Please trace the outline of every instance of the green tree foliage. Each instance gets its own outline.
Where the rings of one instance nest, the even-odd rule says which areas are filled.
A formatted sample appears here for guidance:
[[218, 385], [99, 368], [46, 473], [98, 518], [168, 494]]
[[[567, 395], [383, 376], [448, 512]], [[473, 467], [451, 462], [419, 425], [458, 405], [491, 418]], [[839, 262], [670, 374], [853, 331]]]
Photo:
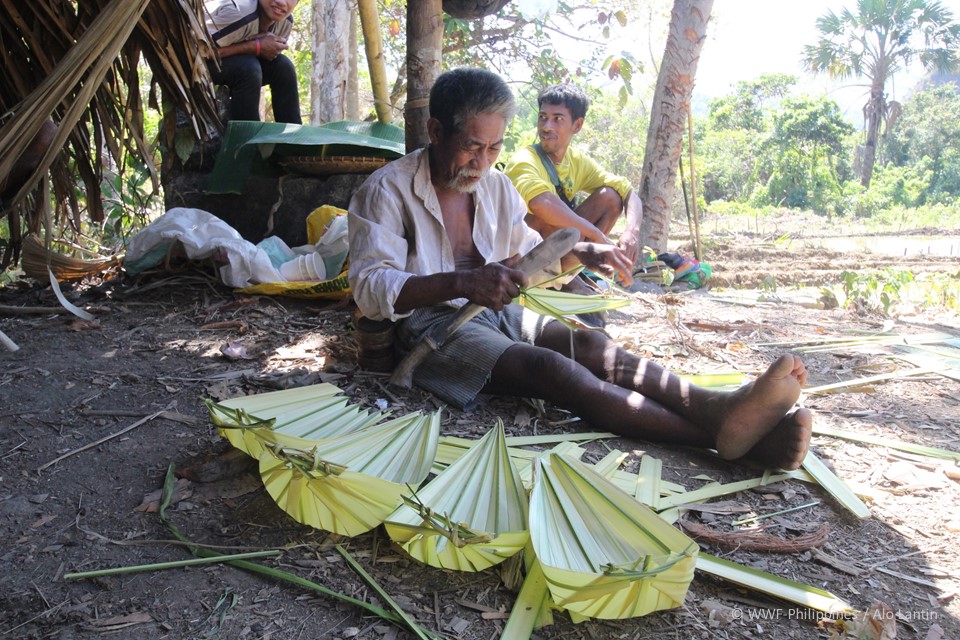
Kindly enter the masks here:
[[843, 182], [851, 176], [846, 152], [848, 139], [853, 133], [853, 126], [844, 120], [836, 103], [824, 97], [792, 96], [787, 93], [796, 80], [789, 76], [763, 76], [757, 82], [740, 82], [734, 92], [711, 102], [706, 124], [701, 130], [697, 144], [701, 161], [702, 192], [706, 201], [748, 202], [756, 206], [768, 205], [809, 208], [821, 213], [832, 214], [842, 210]]
[[599, 92], [591, 97], [591, 105], [583, 128], [575, 140], [576, 144], [594, 158], [607, 170], [627, 178], [636, 186], [641, 179], [643, 154], [645, 150], [649, 116], [643, 100], [636, 98], [629, 99], [625, 104], [621, 104], [621, 97]]
[[[892, 173], [895, 168], [901, 173], [908, 168], [915, 177], [929, 176], [920, 194], [912, 199], [918, 204], [949, 204], [956, 201], [960, 193], [960, 89], [952, 83], [919, 91], [903, 104], [903, 112], [888, 138], [885, 165], [879, 169], [885, 173]], [[904, 183], [910, 182], [909, 176], [903, 176]], [[896, 202], [909, 207], [908, 202]]]
[[857, 0], [855, 10], [844, 8], [839, 13], [829, 10], [817, 20], [818, 43], [804, 47], [803, 62], [807, 68], [816, 73], [826, 73], [835, 78], [866, 78], [870, 87], [870, 96], [864, 108], [866, 131], [861, 172], [861, 182], [865, 188], [870, 184], [882, 122], [889, 114], [885, 93], [886, 82], [912, 61], [918, 60], [929, 70], [948, 71], [958, 67], [957, 51], [960, 46], [960, 24], [954, 20], [954, 15], [938, 0]]
[[[622, 86], [621, 97], [623, 102], [632, 91], [631, 80], [643, 70], [643, 65], [626, 52], [613, 56], [604, 56], [603, 42], [635, 26], [637, 17], [650, 11], [650, 5], [664, 4], [659, 0], [566, 0], [558, 3], [557, 10], [541, 20], [524, 17], [513, 1], [495, 15], [473, 20], [457, 19], [444, 13], [443, 65], [446, 70], [461, 66], [478, 66], [498, 72], [514, 81], [538, 87], [569, 80], [584, 85], [588, 80], [606, 77]], [[393, 95], [401, 100], [405, 84], [406, 26], [406, 2], [398, 0], [380, 0], [381, 21], [385, 30], [384, 43], [387, 65], [397, 73]]]
[[763, 74], [757, 80], [738, 82], [734, 93], [709, 101], [709, 118], [711, 126], [715, 129], [738, 129], [760, 131], [764, 129], [764, 108], [772, 105], [770, 103], [785, 97], [797, 82], [795, 75], [779, 74]]

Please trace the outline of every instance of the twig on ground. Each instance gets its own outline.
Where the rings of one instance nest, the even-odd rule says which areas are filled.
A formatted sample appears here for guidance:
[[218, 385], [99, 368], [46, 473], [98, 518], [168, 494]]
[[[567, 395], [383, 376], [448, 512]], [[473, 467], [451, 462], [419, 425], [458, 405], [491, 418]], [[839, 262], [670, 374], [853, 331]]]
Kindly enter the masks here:
[[232, 555], [221, 555], [150, 564], [129, 566], [75, 573], [68, 573], [62, 577], [67, 580], [83, 579], [102, 576], [117, 575], [174, 568], [179, 568], [196, 565], [215, 563], [225, 563], [244, 559], [264, 557], [272, 557], [282, 554], [280, 550], [266, 550]]
[[116, 432], [98, 440], [66, 453], [38, 467], [37, 472], [42, 471], [51, 466], [67, 458], [97, 446], [101, 444], [126, 433], [162, 415], [166, 410], [161, 410], [149, 415], [117, 432]]

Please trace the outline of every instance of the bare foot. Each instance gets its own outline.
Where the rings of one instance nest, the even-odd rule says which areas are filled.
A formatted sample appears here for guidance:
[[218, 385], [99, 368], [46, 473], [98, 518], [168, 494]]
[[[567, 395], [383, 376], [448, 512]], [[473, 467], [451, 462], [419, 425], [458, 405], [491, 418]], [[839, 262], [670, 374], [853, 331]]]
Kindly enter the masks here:
[[716, 448], [723, 459], [733, 460], [744, 456], [777, 426], [796, 402], [808, 375], [801, 360], [792, 355], [783, 355], [765, 371], [757, 380], [725, 397], [716, 437]]
[[812, 414], [807, 408], [801, 408], [784, 417], [774, 428], [755, 445], [748, 452], [744, 457], [767, 468], [773, 468], [791, 470], [799, 468], [805, 457], [808, 449], [812, 432]]

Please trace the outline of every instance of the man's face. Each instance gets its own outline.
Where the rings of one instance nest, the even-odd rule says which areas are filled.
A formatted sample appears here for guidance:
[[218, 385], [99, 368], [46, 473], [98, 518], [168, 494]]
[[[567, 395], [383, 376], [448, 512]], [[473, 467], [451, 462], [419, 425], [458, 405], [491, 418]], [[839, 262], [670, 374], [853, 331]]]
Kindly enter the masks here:
[[289, 16], [297, 5], [298, 0], [259, 0], [261, 12], [274, 22], [278, 22]]
[[544, 103], [540, 109], [537, 122], [537, 130], [541, 146], [546, 153], [552, 155], [556, 154], [562, 157], [570, 143], [573, 136], [579, 132], [584, 122], [583, 117], [573, 121], [569, 108], [564, 105]]
[[435, 185], [462, 193], [473, 193], [477, 188], [481, 180], [487, 175], [499, 156], [503, 143], [506, 121], [502, 114], [482, 113], [469, 119], [459, 133], [446, 136], [438, 120], [432, 119], [427, 123], [431, 141], [431, 165], [432, 179]]

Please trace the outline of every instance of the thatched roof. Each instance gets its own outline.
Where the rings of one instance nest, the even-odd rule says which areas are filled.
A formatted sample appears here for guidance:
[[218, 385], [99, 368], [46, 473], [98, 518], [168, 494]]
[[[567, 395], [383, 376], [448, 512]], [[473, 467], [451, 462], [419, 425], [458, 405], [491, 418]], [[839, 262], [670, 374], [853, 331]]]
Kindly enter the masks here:
[[[144, 107], [141, 96], [141, 61], [146, 61], [153, 75], [147, 92], [149, 105], [159, 109], [160, 100], [175, 104], [192, 125], [199, 140], [218, 123], [213, 91], [205, 60], [215, 55], [202, 21], [203, 0], [79, 0], [75, 3], [58, 0], [0, 0], [0, 42], [5, 63], [0, 69], [0, 181], [4, 182], [15, 162], [49, 118], [61, 125], [50, 150], [33, 176], [6, 207], [10, 214], [10, 237], [17, 242], [20, 232], [19, 215], [26, 215], [30, 229], [39, 226], [36, 204], [28, 194], [50, 170], [55, 198], [54, 223], [79, 225], [84, 210], [94, 222], [103, 218], [100, 188], [104, 166], [123, 167], [125, 153], [149, 167], [155, 185], [159, 183], [153, 163], [155, 141], [144, 139]], [[162, 133], [160, 143], [174, 144], [172, 127]], [[73, 184], [78, 175], [83, 185]]]

